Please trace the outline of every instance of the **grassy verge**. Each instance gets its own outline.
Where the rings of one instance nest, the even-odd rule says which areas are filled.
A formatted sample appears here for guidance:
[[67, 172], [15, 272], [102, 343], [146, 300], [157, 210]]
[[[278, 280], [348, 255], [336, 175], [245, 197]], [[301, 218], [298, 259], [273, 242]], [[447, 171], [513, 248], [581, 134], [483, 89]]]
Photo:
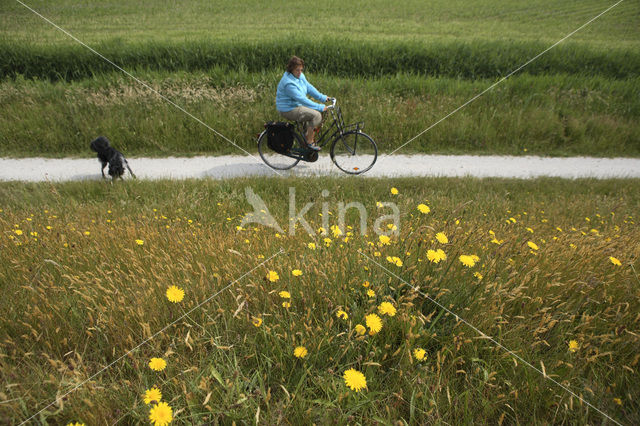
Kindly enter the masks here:
[[[640, 130], [637, 119], [640, 114], [639, 83], [637, 79], [618, 80], [567, 75], [532, 76], [515, 75], [405, 147], [401, 152], [504, 154], [623, 156], [640, 156]], [[100, 134], [106, 135], [128, 155], [151, 155], [240, 154], [240, 151], [185, 114], [126, 76], [110, 74], [70, 83], [22, 80], [0, 82], [0, 97], [4, 110], [0, 120], [0, 156], [89, 156], [88, 142]], [[491, 85], [493, 80], [468, 81], [455, 79], [431, 78], [400, 74], [383, 78], [341, 78], [330, 75], [309, 73], [309, 78], [322, 92], [339, 97], [347, 122], [365, 121], [365, 131], [376, 139], [382, 152], [392, 151]], [[279, 71], [252, 73], [213, 69], [206, 73], [135, 73], [158, 91], [248, 151], [256, 152], [255, 140], [264, 122], [279, 119], [274, 106], [275, 88], [281, 75]]]
[[[523, 42], [509, 41], [485, 41], [471, 40], [421, 43], [401, 42], [369, 43], [331, 38], [312, 40], [302, 38], [278, 40], [271, 42], [254, 42], [238, 41], [213, 43], [209, 41], [134, 44], [108, 41], [96, 46], [96, 50], [112, 62], [125, 69], [138, 69], [177, 71], [200, 71], [216, 67], [253, 72], [267, 70], [282, 69], [293, 54], [300, 56], [316, 71], [345, 77], [367, 76], [372, 77], [400, 73], [412, 73], [421, 75], [463, 78], [499, 78], [506, 75], [545, 50], [550, 45], [534, 41]], [[10, 42], [0, 43], [0, 78], [13, 78], [18, 75], [30, 78], [70, 81], [116, 71], [115, 67], [85, 47], [78, 44], [67, 46], [41, 46]], [[587, 45], [567, 43], [554, 48], [526, 66], [526, 72], [532, 75], [564, 73], [613, 78], [638, 77], [640, 72], [640, 55], [636, 50], [615, 48], [595, 49]]]
[[[39, 418], [50, 422], [142, 422], [150, 413], [141, 395], [155, 384], [180, 421], [289, 423], [360, 422], [457, 423], [538, 422], [601, 423], [603, 416], [517, 361], [410, 287], [415, 286], [618, 421], [631, 424], [638, 422], [638, 262], [640, 233], [634, 217], [640, 209], [639, 181], [522, 181], [455, 179], [354, 180], [346, 179], [243, 179], [220, 182], [209, 181], [40, 184], [0, 184], [0, 280], [5, 296], [0, 303], [3, 337], [0, 343], [0, 414], [11, 421], [23, 420], [96, 373], [143, 340], [163, 330], [149, 342], [44, 411]], [[252, 210], [244, 195], [249, 186], [261, 197], [285, 232], [254, 225], [237, 228], [243, 215]], [[313, 203], [304, 216], [314, 231], [324, 225], [330, 235], [286, 232], [289, 187], [296, 187], [296, 213], [308, 202]], [[398, 233], [388, 243], [373, 232], [375, 220], [392, 209], [375, 207], [377, 202], [395, 202], [399, 211]], [[367, 236], [358, 234], [358, 217], [352, 209], [338, 236], [339, 203], [361, 202], [368, 213]], [[367, 388], [357, 393], [345, 386], [342, 373], [352, 368], [365, 374]], [[374, 312], [382, 317], [382, 330], [359, 336], [355, 328]], [[170, 304], [164, 293], [173, 284], [185, 290], [184, 300]], [[147, 367], [151, 356], [166, 359], [167, 367], [159, 373]], [[447, 258], [435, 264], [427, 255], [428, 249], [442, 249]], [[478, 259], [471, 268], [460, 263], [459, 255], [476, 255]], [[395, 306], [395, 316], [380, 314], [382, 301]], [[304, 346], [309, 352], [302, 360], [292, 354], [296, 346]], [[189, 311], [229, 284], [233, 286], [195, 310]], [[418, 361], [414, 350], [424, 348], [426, 357]], [[429, 214], [416, 209], [420, 203], [430, 206]], [[278, 272], [278, 280], [265, 279], [269, 271]]]

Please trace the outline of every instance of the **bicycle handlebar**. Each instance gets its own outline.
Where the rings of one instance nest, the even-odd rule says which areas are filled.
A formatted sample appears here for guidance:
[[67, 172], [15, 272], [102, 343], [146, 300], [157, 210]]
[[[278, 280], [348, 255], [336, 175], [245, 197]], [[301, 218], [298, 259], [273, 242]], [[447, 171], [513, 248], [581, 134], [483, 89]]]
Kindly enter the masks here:
[[331, 109], [335, 108], [337, 101], [337, 99], [335, 98], [328, 98], [332, 100], [332, 105], [327, 106], [327, 109]]

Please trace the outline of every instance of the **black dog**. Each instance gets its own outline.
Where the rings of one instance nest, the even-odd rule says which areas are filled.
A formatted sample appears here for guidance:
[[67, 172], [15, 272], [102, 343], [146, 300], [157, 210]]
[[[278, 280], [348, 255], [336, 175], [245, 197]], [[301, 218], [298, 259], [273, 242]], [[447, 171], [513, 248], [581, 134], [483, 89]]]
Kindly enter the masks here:
[[98, 158], [102, 165], [102, 170], [101, 170], [103, 178], [105, 178], [104, 169], [108, 163], [109, 167], [108, 173], [114, 181], [117, 178], [122, 178], [125, 172], [124, 167], [126, 167], [134, 178], [136, 177], [129, 166], [126, 159], [122, 153], [111, 146], [109, 141], [105, 136], [100, 136], [92, 141], [90, 145], [91, 149], [97, 153]]

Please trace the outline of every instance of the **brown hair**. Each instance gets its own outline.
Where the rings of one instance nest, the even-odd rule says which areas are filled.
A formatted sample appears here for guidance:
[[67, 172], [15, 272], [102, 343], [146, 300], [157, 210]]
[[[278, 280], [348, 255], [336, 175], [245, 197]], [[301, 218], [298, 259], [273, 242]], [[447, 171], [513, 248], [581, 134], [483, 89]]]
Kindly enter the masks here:
[[296, 67], [301, 65], [304, 66], [304, 61], [300, 58], [296, 56], [292, 56], [287, 65], [286, 70], [290, 73], [292, 73]]

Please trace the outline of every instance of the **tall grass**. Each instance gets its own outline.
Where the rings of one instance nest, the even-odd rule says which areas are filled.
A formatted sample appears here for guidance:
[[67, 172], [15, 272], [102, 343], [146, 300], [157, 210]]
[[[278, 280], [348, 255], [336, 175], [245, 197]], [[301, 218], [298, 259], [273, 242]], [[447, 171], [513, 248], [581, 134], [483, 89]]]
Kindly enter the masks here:
[[[435, 76], [471, 79], [482, 78], [498, 78], [506, 75], [546, 49], [548, 45], [540, 42], [482, 41], [431, 42], [427, 43], [401, 42], [370, 43], [328, 38], [320, 40], [290, 39], [263, 42], [208, 42], [204, 41], [133, 44], [119, 42], [103, 42], [94, 48], [121, 68], [175, 71], [179, 70], [194, 71], [216, 67], [253, 72], [281, 69], [293, 54], [303, 57], [313, 70], [344, 77], [364, 76], [377, 77], [401, 72], [427, 76]], [[80, 45], [43, 46], [3, 41], [0, 45], [0, 78], [11, 78], [20, 75], [30, 78], [68, 81], [91, 77], [97, 74], [117, 71], [111, 64]], [[638, 77], [640, 70], [640, 55], [633, 49], [595, 49], [589, 46], [568, 43], [556, 47], [527, 66], [526, 72], [532, 75], [564, 73], [615, 78]]]
[[[640, 114], [637, 79], [617, 80], [569, 75], [540, 76], [516, 75], [485, 94], [476, 101], [404, 148], [401, 152], [618, 156], [640, 156], [640, 131], [637, 118]], [[39, 156], [92, 155], [87, 143], [102, 133], [128, 155], [241, 154], [237, 149], [147, 89], [123, 75], [109, 74], [70, 83], [25, 80], [21, 78], [0, 84], [0, 100], [4, 109], [0, 117], [0, 155]], [[381, 152], [392, 151], [491, 85], [495, 80], [472, 81], [398, 74], [382, 78], [342, 78], [309, 70], [308, 79], [324, 93], [338, 97], [347, 121], [365, 121], [365, 131], [377, 141]], [[256, 138], [264, 122], [278, 119], [274, 104], [275, 88], [283, 71], [252, 73], [217, 68], [204, 73], [135, 72], [137, 76], [249, 152], [256, 152]]]
[[[142, 422], [150, 413], [140, 394], [156, 384], [180, 421], [286, 423], [361, 422], [453, 423], [602, 422], [604, 417], [475, 333], [471, 328], [424, 297], [425, 293], [621, 423], [638, 423], [637, 348], [637, 280], [639, 181], [521, 181], [454, 179], [355, 180], [351, 179], [244, 179], [220, 182], [211, 181], [42, 184], [0, 184], [0, 280], [5, 296], [0, 303], [2, 321], [0, 411], [11, 423], [23, 420], [54, 401], [38, 418], [44, 422]], [[279, 234], [261, 226], [238, 229], [241, 217], [252, 209], [243, 196], [247, 185], [260, 195], [281, 225], [286, 227], [288, 186], [296, 186], [298, 203], [314, 202], [305, 216], [315, 230], [322, 226], [323, 202], [328, 204], [330, 226], [336, 224], [338, 202], [361, 201], [370, 213], [367, 236], [357, 234], [357, 217], [352, 217], [340, 235]], [[395, 201], [401, 213], [399, 233], [385, 246], [371, 230], [373, 219], [390, 212], [377, 209], [376, 201]], [[359, 337], [354, 329], [385, 300], [397, 308], [396, 316], [382, 316], [383, 328], [378, 334]], [[175, 324], [64, 399], [56, 399], [176, 319]], [[341, 376], [350, 367], [365, 373], [368, 388], [357, 394], [345, 386]], [[164, 293], [173, 284], [187, 292], [182, 303], [169, 303]], [[426, 250], [438, 248], [446, 252], [447, 260], [434, 264], [427, 259]], [[150, 357], [163, 357], [169, 364], [161, 373], [147, 367]], [[237, 279], [231, 288], [185, 317], [189, 310]], [[480, 259], [471, 269], [460, 264], [458, 256], [476, 254]], [[305, 359], [294, 358], [293, 349], [301, 344], [309, 350]], [[285, 251], [243, 278], [243, 275], [281, 249]], [[291, 307], [283, 308], [279, 291], [289, 291]], [[420, 362], [412, 352], [423, 347], [428, 355]], [[264, 277], [270, 269], [280, 275], [273, 283]], [[402, 267], [388, 262], [388, 255], [402, 259]], [[421, 202], [431, 207], [427, 215], [416, 209]], [[437, 232], [445, 232], [448, 243], [437, 242]], [[348, 320], [337, 318], [338, 309], [348, 312]], [[574, 339], [579, 347], [573, 352], [568, 349]], [[391, 185], [399, 188], [399, 195], [390, 194]], [[291, 274], [293, 268], [302, 270], [300, 278]]]

